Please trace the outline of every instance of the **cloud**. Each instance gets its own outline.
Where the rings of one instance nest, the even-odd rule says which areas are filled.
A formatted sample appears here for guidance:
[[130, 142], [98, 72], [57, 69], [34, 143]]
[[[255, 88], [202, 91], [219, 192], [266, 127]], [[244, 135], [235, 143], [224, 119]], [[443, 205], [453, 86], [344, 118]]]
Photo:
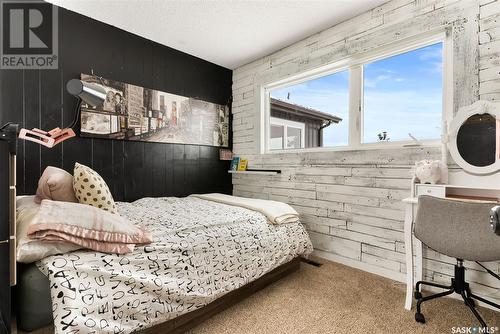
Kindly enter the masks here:
[[421, 72], [431, 74], [442, 74], [443, 69], [443, 65], [442, 61], [430, 61], [425, 65], [429, 65], [420, 69]]
[[[347, 114], [349, 91], [348, 84], [347, 81], [343, 88], [335, 85], [326, 85], [320, 88], [312, 88], [308, 85], [302, 84], [284, 88], [276, 89], [271, 92], [271, 96], [288, 102], [311, 108], [334, 115], [342, 117], [342, 112]], [[287, 100], [288, 93], [290, 93], [290, 99]]]
[[[365, 87], [370, 88], [376, 88], [379, 82], [386, 81], [391, 80], [395, 82], [401, 82], [405, 80], [404, 78], [395, 76], [390, 74], [383, 74], [376, 76], [374, 79], [370, 79], [365, 77], [364, 82]], [[387, 71], [387, 73], [395, 73], [392, 71]]]
[[371, 88], [375, 88], [379, 82], [386, 80], [391, 79], [391, 76], [389, 75], [379, 75], [374, 78], [375, 79], [370, 79], [366, 78], [364, 79], [364, 83], [365, 87]]
[[387, 131], [391, 141], [404, 140], [409, 140], [408, 133], [412, 133], [417, 139], [435, 139], [440, 138], [441, 132], [442, 96], [440, 92], [434, 91], [407, 90], [407, 91], [392, 92], [386, 91], [371, 91], [365, 93], [364, 120], [364, 142], [373, 142], [377, 141], [377, 134], [383, 131]]
[[439, 48], [433, 47], [429, 47], [420, 53], [419, 58], [421, 61], [425, 61], [435, 59], [442, 59], [442, 49], [440, 46]]

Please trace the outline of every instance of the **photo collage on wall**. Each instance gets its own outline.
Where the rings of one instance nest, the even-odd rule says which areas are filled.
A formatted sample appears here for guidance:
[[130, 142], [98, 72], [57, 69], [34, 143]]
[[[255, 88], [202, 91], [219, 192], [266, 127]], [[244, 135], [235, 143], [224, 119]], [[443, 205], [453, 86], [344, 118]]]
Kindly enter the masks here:
[[82, 103], [81, 108], [81, 136], [127, 140], [133, 140], [153, 142], [189, 144], [229, 147], [229, 107], [204, 101], [197, 99], [168, 93], [102, 78], [93, 75], [81, 74], [81, 80], [103, 87], [106, 91], [106, 98], [103, 104], [94, 108]]

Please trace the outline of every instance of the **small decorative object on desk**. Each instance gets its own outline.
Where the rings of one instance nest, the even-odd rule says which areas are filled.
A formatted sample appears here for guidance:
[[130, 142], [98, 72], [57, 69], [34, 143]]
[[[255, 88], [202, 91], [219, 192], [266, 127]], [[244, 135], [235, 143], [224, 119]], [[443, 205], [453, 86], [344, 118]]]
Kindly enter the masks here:
[[248, 163], [248, 160], [244, 159], [240, 159], [238, 166], [238, 171], [246, 171]]
[[230, 169], [232, 171], [237, 171], [238, 169], [238, 167], [240, 159], [239, 157], [233, 157], [231, 162]]
[[232, 160], [233, 154], [231, 150], [225, 149], [221, 149], [219, 150], [220, 160]]
[[448, 181], [448, 170], [447, 165], [443, 162], [439, 160], [423, 160], [415, 163], [415, 176], [417, 181], [423, 184], [424, 183], [436, 184], [437, 183], [446, 184]]

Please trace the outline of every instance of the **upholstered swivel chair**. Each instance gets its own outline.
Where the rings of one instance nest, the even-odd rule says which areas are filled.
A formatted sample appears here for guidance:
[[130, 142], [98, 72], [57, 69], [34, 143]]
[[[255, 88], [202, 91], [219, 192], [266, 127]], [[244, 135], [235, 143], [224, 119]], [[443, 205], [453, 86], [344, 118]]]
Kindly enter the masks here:
[[[499, 305], [473, 294], [465, 280], [465, 269], [463, 265], [463, 260], [476, 261], [493, 261], [500, 260], [500, 238], [491, 229], [489, 222], [489, 213], [494, 204], [490, 203], [444, 199], [428, 196], [420, 196], [418, 206], [416, 218], [414, 224], [414, 235], [424, 244], [438, 252], [457, 259], [451, 284], [447, 286], [430, 282], [420, 281], [416, 283], [415, 297], [417, 301], [415, 320], [421, 323], [425, 323], [425, 319], [421, 311], [421, 306], [423, 302], [455, 293], [460, 294], [466, 304], [479, 321], [482, 327], [487, 327], [486, 323], [476, 309], [474, 299], [500, 309]], [[419, 287], [423, 285], [431, 286], [445, 289], [447, 291], [423, 297]]]

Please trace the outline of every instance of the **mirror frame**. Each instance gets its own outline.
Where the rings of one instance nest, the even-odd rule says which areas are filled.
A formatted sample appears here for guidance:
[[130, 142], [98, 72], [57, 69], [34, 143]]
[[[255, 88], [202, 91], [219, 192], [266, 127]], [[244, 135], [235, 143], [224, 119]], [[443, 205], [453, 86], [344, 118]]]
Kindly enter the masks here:
[[448, 145], [451, 156], [456, 163], [467, 172], [472, 174], [483, 175], [495, 173], [500, 170], [500, 159], [498, 159], [491, 165], [479, 167], [471, 164], [464, 160], [460, 154], [458, 149], [457, 140], [458, 132], [463, 123], [470, 117], [476, 114], [489, 114], [495, 117], [496, 121], [500, 119], [500, 103], [496, 102], [482, 101], [480, 100], [467, 107], [460, 108], [450, 124], [448, 139]]

